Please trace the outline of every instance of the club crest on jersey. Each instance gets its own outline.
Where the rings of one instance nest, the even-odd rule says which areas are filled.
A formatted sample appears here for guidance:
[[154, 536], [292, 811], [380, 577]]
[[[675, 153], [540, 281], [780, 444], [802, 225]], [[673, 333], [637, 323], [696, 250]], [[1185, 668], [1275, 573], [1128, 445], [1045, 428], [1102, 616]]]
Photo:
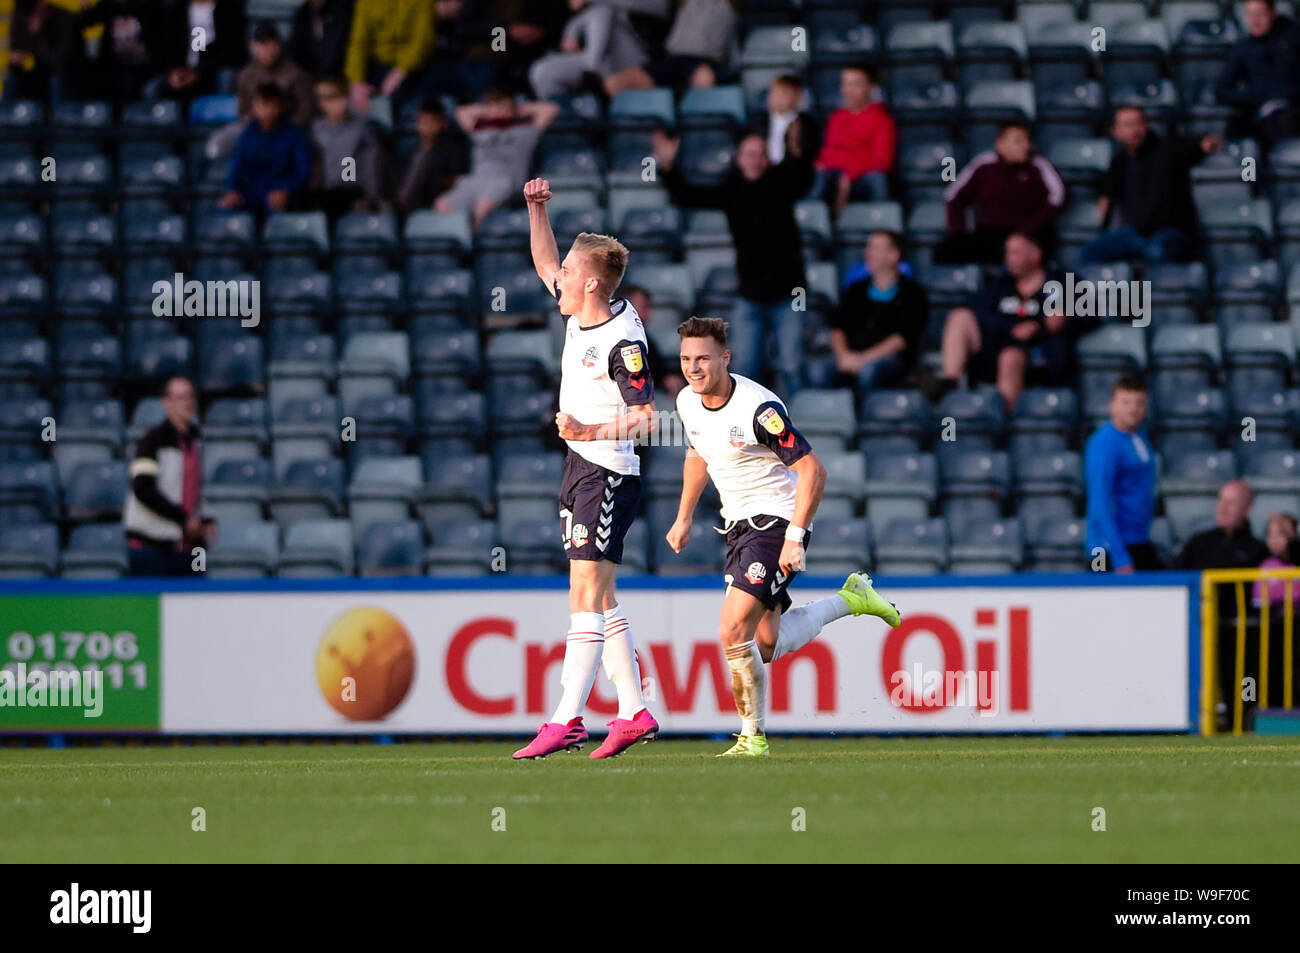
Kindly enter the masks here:
[[741, 448], [745, 445], [744, 432], [740, 426], [734, 426], [730, 429], [729, 436], [729, 443], [736, 448]]
[[572, 525], [571, 534], [571, 539], [574, 547], [580, 547], [586, 544], [589, 535], [587, 527], [581, 523], [576, 523]]
[[760, 414], [757, 419], [759, 424], [775, 436], [780, 436], [786, 429], [786, 425], [784, 420], [778, 411], [774, 408], [769, 407]]
[[595, 366], [597, 359], [598, 351], [596, 347], [592, 346], [585, 351], [582, 358], [582, 364], [586, 367], [591, 367]]
[[755, 585], [760, 585], [766, 575], [766, 568], [763, 563], [754, 560], [747, 568], [745, 574], [745, 578]]
[[638, 345], [629, 345], [621, 348], [620, 352], [627, 370], [633, 374], [638, 373], [644, 367], [641, 349]]

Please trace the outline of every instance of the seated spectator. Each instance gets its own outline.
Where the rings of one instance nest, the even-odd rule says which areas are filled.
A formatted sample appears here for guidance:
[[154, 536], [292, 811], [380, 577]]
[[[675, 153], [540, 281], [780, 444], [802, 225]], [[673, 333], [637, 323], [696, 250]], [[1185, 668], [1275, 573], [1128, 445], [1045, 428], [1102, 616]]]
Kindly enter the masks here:
[[873, 389], [901, 387], [915, 366], [919, 344], [928, 322], [929, 308], [927, 294], [918, 282], [901, 274], [902, 238], [894, 232], [877, 231], [869, 237], [864, 254], [869, 276], [857, 281], [841, 292], [839, 304], [830, 323], [830, 340], [836, 368], [844, 383], [855, 386], [860, 395]]
[[256, 90], [267, 82], [278, 86], [284, 91], [286, 113], [290, 120], [306, 130], [316, 112], [311, 78], [301, 67], [283, 55], [283, 46], [278, 28], [274, 21], [264, 20], [255, 27], [250, 42], [251, 61], [237, 73], [235, 88], [240, 119], [213, 133], [207, 145], [208, 158], [220, 158], [229, 155], [238, 137], [250, 119], [253, 98]]
[[[528, 74], [533, 63], [558, 47], [569, 12], [566, 0], [480, 0], [464, 7], [459, 14], [457, 28], [465, 52], [460, 80], [464, 89], [456, 94], [459, 101], [477, 101], [489, 85], [500, 84], [521, 89], [528, 87]], [[493, 32], [499, 25], [505, 28], [504, 50]]]
[[423, 79], [421, 72], [428, 63], [435, 45], [434, 20], [434, 4], [428, 0], [356, 0], [345, 62], [345, 77], [349, 81], [353, 109], [358, 116], [368, 117], [371, 95], [391, 98], [396, 114], [402, 102], [419, 93]]
[[4, 90], [5, 98], [12, 100], [27, 99], [50, 105], [65, 99], [79, 98], [82, 91], [76, 87], [76, 77], [85, 73], [84, 52], [76, 16], [46, 0], [19, 0], [13, 11], [8, 54], [9, 68]]
[[101, 0], [93, 6], [83, 10], [80, 16], [79, 30], [102, 26], [102, 33], [91, 68], [92, 79], [99, 96], [120, 105], [139, 99], [145, 84], [158, 70], [157, 53], [160, 6], [158, 0]]
[[320, 172], [315, 205], [326, 212], [332, 222], [345, 213], [353, 210], [364, 200], [371, 209], [382, 207], [389, 192], [387, 155], [370, 122], [351, 113], [345, 85], [340, 80], [327, 80], [317, 84], [317, 99], [322, 115], [311, 123], [311, 138], [320, 158]]
[[603, 80], [621, 71], [645, 65], [649, 58], [647, 46], [631, 22], [632, 13], [667, 18], [668, 4], [662, 0], [570, 0], [569, 7], [577, 13], [565, 26], [561, 38], [559, 51], [542, 57], [532, 64], [528, 74], [535, 94], [541, 100], [586, 89], [604, 94]]
[[1124, 375], [1112, 387], [1109, 405], [1110, 420], [1098, 428], [1088, 440], [1085, 451], [1085, 471], [1087, 498], [1086, 556], [1095, 571], [1098, 552], [1102, 555], [1101, 570], [1122, 574], [1165, 568], [1150, 533], [1154, 512], [1156, 485], [1156, 457], [1143, 426], [1148, 406], [1146, 383], [1136, 375]]
[[717, 74], [725, 59], [737, 26], [737, 15], [728, 0], [682, 0], [665, 43], [665, 56], [643, 66], [630, 67], [605, 77], [604, 84], [607, 95], [612, 98], [625, 89], [667, 87], [679, 92], [688, 88], [706, 88], [716, 85]]
[[294, 13], [287, 49], [289, 57], [311, 76], [314, 81], [339, 77], [344, 74], [346, 52], [353, 14], [353, 0], [305, 0]]
[[652, 140], [662, 182], [675, 203], [685, 208], [718, 208], [726, 214], [735, 252], [738, 293], [729, 323], [732, 370], [755, 380], [769, 370], [782, 381], [773, 383], [788, 395], [803, 385], [803, 313], [794, 309], [796, 289], [804, 289], [807, 281], [800, 234], [793, 208], [807, 192], [813, 177], [810, 161], [803, 156], [796, 126], [787, 130], [786, 157], [779, 165], [770, 162], [763, 136], [747, 132], [738, 145], [733, 166], [719, 185], [688, 183], [675, 164], [680, 142], [657, 130]]
[[[673, 399], [686, 383], [680, 369], [680, 362], [677, 354], [666, 356], [659, 352], [652, 335], [646, 334], [647, 365], [657, 393], [662, 391]], [[648, 328], [653, 318], [653, 307], [650, 293], [645, 289], [636, 285], [626, 285], [615, 294], [615, 298], [626, 298], [639, 315], [643, 327]]]
[[1037, 378], [1054, 386], [1069, 386], [1075, 377], [1077, 337], [1097, 326], [1097, 318], [1067, 317], [1062, 310], [1047, 314], [1045, 285], [1049, 280], [1064, 281], [1062, 273], [1049, 274], [1044, 268], [1042, 250], [1032, 238], [1014, 232], [1005, 243], [1004, 267], [970, 306], [956, 309], [948, 314], [943, 331], [941, 376], [922, 383], [930, 397], [937, 402], [969, 369], [971, 382], [996, 383], [1008, 410], [1013, 409], [1028, 380]]
[[247, 125], [236, 142], [227, 181], [227, 192], [218, 203], [225, 209], [248, 208], [260, 216], [268, 213], [289, 210], [292, 200], [309, 184], [312, 170], [311, 151], [305, 132], [284, 117], [284, 91], [271, 82], [256, 89], [252, 109], [254, 120]]
[[751, 130], [765, 138], [770, 162], [777, 164], [784, 160], [787, 132], [792, 126], [796, 126], [796, 135], [800, 136], [802, 156], [816, 156], [820, 148], [820, 129], [816, 119], [803, 108], [805, 90], [802, 78], [795, 74], [783, 74], [774, 78], [769, 85], [766, 97], [767, 109], [755, 115]]
[[[1265, 542], [1270, 555], [1260, 563], [1260, 569], [1294, 568], [1295, 544], [1297, 537], [1297, 518], [1289, 513], [1271, 513], [1268, 521]], [[1268, 604], [1275, 609], [1281, 607], [1286, 599], [1286, 580], [1278, 579], [1262, 580], [1255, 583], [1253, 603], [1258, 607], [1263, 605], [1266, 591]], [[1291, 601], [1300, 605], [1300, 578], [1291, 584]]]
[[449, 123], [441, 99], [432, 96], [423, 102], [417, 116], [417, 131], [421, 144], [411, 159], [397, 193], [397, 206], [404, 215], [419, 209], [432, 209], [437, 198], [453, 186], [458, 178], [468, 170], [468, 143], [459, 128]]
[[475, 227], [495, 208], [516, 196], [519, 182], [526, 180], [536, 146], [542, 134], [559, 114], [559, 106], [550, 102], [516, 102], [510, 91], [500, 87], [493, 87], [487, 91], [481, 103], [462, 106], [456, 110], [456, 120], [471, 142], [471, 164], [469, 173], [459, 179], [452, 188], [437, 198], [435, 208], [439, 211], [469, 211]]
[[[1219, 492], [1214, 514], [1215, 526], [1191, 537], [1176, 556], [1173, 565], [1175, 569], [1186, 570], [1230, 569], [1257, 567], [1271, 555], [1267, 546], [1252, 535], [1249, 519], [1254, 490], [1242, 479], [1226, 482]], [[1219, 621], [1218, 646], [1219, 701], [1217, 707], [1217, 720], [1220, 731], [1230, 726], [1234, 701], [1241, 688], [1236, 682], [1235, 665], [1238, 619], [1235, 583], [1221, 583], [1216, 586]], [[1247, 624], [1246, 675], [1257, 674], [1258, 646], [1258, 630]], [[1256, 644], [1251, 652], [1252, 638]]]
[[1188, 260], [1195, 248], [1196, 218], [1189, 170], [1206, 156], [1222, 149], [1222, 140], [1213, 135], [1167, 139], [1150, 130], [1144, 110], [1136, 106], [1120, 106], [1114, 114], [1113, 135], [1119, 144], [1103, 180], [1102, 194], [1097, 203], [1101, 227], [1113, 226], [1084, 246], [1080, 255], [1084, 262], [1131, 260], [1160, 262]]
[[159, 64], [164, 72], [146, 85], [146, 98], [175, 98], [187, 102], [198, 96], [229, 92], [233, 87], [235, 72], [245, 63], [248, 37], [243, 0], [164, 0], [159, 36]]
[[811, 196], [828, 202], [833, 215], [837, 216], [849, 201], [883, 201], [889, 198], [888, 176], [894, 167], [897, 142], [897, 131], [895, 121], [879, 98], [874, 70], [870, 66], [846, 67], [841, 73], [841, 98], [843, 105], [832, 113], [828, 120], [821, 152], [816, 161], [817, 179]]
[[1238, 107], [1239, 114], [1229, 126], [1228, 135], [1233, 138], [1252, 136], [1271, 143], [1280, 139], [1300, 135], [1300, 27], [1290, 17], [1278, 14], [1273, 0], [1245, 0], [1244, 19], [1247, 35], [1234, 44], [1215, 89], [1215, 98], [1219, 103]]
[[[1048, 255], [1054, 245], [1052, 224], [1065, 205], [1066, 187], [1058, 172], [1046, 158], [1034, 151], [1029, 126], [1018, 119], [1001, 123], [993, 149], [975, 156], [945, 192], [948, 236], [934, 248], [934, 262], [944, 264], [971, 262], [991, 264], [1000, 260], [1008, 234], [1019, 232], [1033, 236]], [[974, 230], [968, 230], [967, 213], [972, 204], [976, 206]]]

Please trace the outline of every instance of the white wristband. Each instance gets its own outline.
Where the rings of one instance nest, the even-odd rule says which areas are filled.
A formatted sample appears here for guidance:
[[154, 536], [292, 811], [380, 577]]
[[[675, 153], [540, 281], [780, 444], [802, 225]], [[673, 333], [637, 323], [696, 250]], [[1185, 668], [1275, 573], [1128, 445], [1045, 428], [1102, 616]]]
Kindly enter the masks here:
[[784, 539], [802, 544], [805, 537], [805, 529], [792, 523], [786, 527]]

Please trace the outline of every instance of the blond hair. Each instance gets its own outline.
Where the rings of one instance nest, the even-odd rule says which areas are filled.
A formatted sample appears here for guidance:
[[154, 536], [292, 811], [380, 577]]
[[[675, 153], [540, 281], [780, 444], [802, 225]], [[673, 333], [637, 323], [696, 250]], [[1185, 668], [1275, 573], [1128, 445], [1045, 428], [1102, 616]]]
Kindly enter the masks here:
[[594, 277], [599, 279], [602, 293], [608, 296], [619, 286], [623, 279], [628, 259], [628, 249], [616, 239], [608, 235], [586, 232], [582, 232], [574, 240], [571, 250], [582, 256], [588, 264]]

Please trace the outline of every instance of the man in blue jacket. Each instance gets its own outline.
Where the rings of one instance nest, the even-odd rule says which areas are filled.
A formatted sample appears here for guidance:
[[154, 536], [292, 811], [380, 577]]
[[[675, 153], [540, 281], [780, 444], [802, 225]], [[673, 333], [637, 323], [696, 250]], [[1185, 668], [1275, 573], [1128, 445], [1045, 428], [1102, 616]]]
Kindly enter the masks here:
[[[1110, 421], [1100, 427], [1088, 441], [1085, 452], [1085, 473], [1087, 484], [1087, 525], [1085, 545], [1091, 565], [1123, 574], [1164, 568], [1163, 561], [1149, 536], [1154, 510], [1156, 478], [1155, 454], [1142, 428], [1147, 409], [1146, 384], [1137, 376], [1124, 376], [1113, 386], [1110, 399]], [[1104, 560], [1099, 564], [1095, 561], [1099, 554]]]
[[300, 193], [309, 183], [312, 171], [312, 153], [306, 134], [285, 117], [285, 95], [280, 86], [266, 82], [257, 88], [252, 103], [253, 120], [245, 128], [236, 142], [227, 181], [228, 190], [219, 203], [225, 209], [247, 208], [260, 216], [268, 212], [280, 212], [288, 209], [296, 193]]
[[1244, 23], [1248, 35], [1235, 44], [1215, 89], [1215, 97], [1219, 103], [1238, 107], [1243, 113], [1229, 130], [1231, 136], [1258, 136], [1270, 142], [1300, 134], [1300, 26], [1290, 17], [1277, 15], [1274, 0], [1248, 0], [1244, 5]]

